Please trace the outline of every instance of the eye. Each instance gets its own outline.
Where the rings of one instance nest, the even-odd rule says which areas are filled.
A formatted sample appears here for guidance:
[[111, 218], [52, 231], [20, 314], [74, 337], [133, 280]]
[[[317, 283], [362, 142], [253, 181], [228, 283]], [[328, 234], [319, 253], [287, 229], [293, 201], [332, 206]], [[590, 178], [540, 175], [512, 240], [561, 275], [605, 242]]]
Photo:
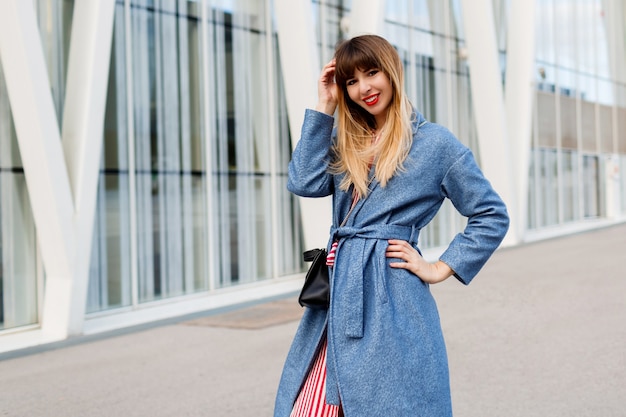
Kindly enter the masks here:
[[368, 70], [368, 75], [371, 76], [377, 75], [376, 74], [380, 71], [377, 69], [373, 69], [369, 71]]
[[355, 79], [351, 79], [347, 81], [346, 84], [348, 86], [354, 85], [356, 82], [356, 80]]

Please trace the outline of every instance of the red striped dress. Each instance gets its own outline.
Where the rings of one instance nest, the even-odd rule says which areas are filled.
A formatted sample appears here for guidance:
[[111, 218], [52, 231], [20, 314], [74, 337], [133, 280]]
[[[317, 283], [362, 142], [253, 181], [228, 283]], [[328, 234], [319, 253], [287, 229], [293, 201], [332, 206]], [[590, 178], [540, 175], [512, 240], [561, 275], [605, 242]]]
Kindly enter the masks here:
[[340, 417], [339, 406], [327, 404], [325, 400], [326, 384], [326, 360], [327, 344], [325, 338], [322, 345], [311, 369], [295, 403], [290, 417]]

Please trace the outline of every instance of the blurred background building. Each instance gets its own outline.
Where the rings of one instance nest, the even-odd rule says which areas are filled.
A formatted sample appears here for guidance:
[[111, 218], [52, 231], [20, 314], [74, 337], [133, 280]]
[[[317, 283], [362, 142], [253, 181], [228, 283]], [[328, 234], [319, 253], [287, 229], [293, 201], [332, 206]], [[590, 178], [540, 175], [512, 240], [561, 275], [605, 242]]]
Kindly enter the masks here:
[[[623, 222], [626, 218], [626, 4], [624, 0], [88, 0], [2, 0], [0, 10], [0, 352], [133, 325], [298, 291], [305, 266], [301, 260], [302, 250], [326, 244], [329, 202], [296, 199], [285, 189], [287, 166], [306, 107], [315, 106], [318, 70], [332, 57], [335, 43], [352, 35], [366, 32], [382, 34], [396, 46], [405, 64], [406, 88], [415, 107], [430, 120], [447, 126], [473, 151], [487, 176], [506, 201], [513, 219], [506, 246]], [[465, 223], [449, 203], [421, 235], [420, 246], [433, 258]]]

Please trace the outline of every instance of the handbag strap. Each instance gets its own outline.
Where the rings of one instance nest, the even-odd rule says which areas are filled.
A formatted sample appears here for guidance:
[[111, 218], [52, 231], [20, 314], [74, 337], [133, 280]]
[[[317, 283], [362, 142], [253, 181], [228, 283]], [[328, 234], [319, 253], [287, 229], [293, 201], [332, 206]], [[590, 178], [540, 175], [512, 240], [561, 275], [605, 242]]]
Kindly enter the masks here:
[[352, 203], [350, 209], [341, 223], [340, 226], [341, 227], [345, 226], [350, 215], [354, 209], [359, 200], [358, 195], [355, 190], [353, 193]]
[[307, 251], [303, 252], [303, 261], [305, 262], [309, 262], [313, 261], [319, 256], [320, 252], [324, 252], [327, 250], [323, 249], [312, 249]]

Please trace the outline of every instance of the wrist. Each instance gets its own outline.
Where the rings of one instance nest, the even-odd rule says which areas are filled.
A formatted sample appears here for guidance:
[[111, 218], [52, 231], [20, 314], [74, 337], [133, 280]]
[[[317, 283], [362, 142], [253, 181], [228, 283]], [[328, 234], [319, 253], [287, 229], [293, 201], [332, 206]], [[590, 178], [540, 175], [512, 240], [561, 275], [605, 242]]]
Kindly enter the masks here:
[[336, 104], [335, 103], [327, 102], [318, 102], [317, 106], [315, 108], [316, 111], [324, 113], [328, 115], [333, 116], [336, 108]]
[[440, 282], [445, 280], [454, 274], [454, 271], [444, 262], [440, 260], [437, 260], [433, 265], [435, 269], [437, 278], [437, 282]]

